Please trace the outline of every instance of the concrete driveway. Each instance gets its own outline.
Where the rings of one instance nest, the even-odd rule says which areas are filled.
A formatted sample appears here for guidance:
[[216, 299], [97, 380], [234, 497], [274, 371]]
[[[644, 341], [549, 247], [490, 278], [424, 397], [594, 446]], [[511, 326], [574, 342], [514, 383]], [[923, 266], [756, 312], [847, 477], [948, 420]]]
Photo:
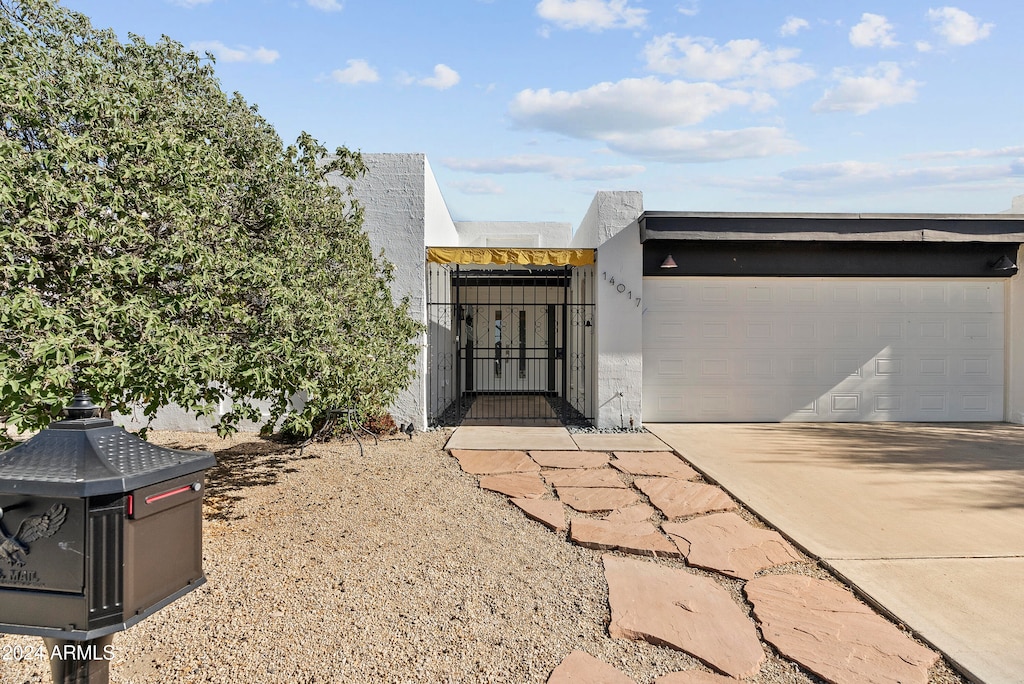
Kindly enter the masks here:
[[644, 424], [647, 428], [704, 473], [809, 552], [823, 560], [867, 596], [943, 652], [973, 679], [991, 684], [1024, 682], [1024, 427], [1005, 424]]

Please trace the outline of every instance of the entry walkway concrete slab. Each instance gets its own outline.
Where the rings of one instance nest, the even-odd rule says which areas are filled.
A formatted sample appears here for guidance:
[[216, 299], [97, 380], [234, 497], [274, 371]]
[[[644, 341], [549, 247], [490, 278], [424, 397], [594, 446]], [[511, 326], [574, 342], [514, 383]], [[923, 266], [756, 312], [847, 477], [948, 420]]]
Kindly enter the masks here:
[[667, 445], [653, 434], [640, 432], [636, 433], [572, 433], [572, 438], [579, 449], [586, 451], [665, 451]]
[[469, 450], [492, 449], [534, 451], [548, 450], [553, 451], [579, 450], [569, 433], [564, 427], [483, 426], [460, 426], [454, 432], [445, 445], [446, 449], [465, 449]]
[[859, 590], [926, 639], [977, 680], [992, 684], [1019, 682], [1024, 668], [1024, 525], [1024, 459], [1021, 448], [1024, 427], [1000, 424], [648, 424], [644, 425], [698, 469], [802, 547], [834, 568]]

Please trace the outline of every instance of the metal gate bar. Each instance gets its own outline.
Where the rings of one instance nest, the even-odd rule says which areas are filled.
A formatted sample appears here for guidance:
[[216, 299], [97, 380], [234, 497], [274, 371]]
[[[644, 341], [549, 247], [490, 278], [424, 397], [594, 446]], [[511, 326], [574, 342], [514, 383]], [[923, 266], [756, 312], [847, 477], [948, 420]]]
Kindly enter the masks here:
[[587, 273], [592, 267], [539, 267], [495, 269], [428, 264], [428, 314], [431, 327], [428, 336], [428, 413], [430, 425], [451, 425], [466, 421], [512, 424], [540, 421], [586, 423], [592, 414], [586, 360], [592, 346], [593, 316]]

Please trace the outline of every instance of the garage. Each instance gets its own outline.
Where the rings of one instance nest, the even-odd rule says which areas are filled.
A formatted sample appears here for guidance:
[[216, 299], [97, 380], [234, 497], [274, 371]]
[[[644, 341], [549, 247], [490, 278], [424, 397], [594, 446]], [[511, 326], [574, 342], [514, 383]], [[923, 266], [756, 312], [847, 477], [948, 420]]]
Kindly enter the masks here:
[[939, 231], [924, 219], [910, 228], [906, 217], [868, 221], [861, 217], [789, 216], [779, 223], [772, 216], [700, 215], [700, 219], [646, 215], [640, 226], [644, 250], [642, 413], [644, 422], [914, 421], [1004, 421], [1007, 371], [1007, 285], [1015, 272], [1019, 243], [1009, 242], [996, 226], [973, 222]]
[[687, 278], [655, 277], [645, 280], [643, 395], [644, 420], [653, 422], [896, 421], [998, 421], [1003, 419], [1003, 285], [1000, 281], [858, 280], [827, 278]]

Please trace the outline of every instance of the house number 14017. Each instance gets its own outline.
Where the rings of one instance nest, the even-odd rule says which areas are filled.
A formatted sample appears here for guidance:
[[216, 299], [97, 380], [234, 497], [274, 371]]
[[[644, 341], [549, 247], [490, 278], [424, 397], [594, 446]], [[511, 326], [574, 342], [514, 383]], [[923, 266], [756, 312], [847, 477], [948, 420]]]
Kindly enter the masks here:
[[602, 278], [611, 285], [615, 287], [617, 292], [621, 294], [626, 294], [628, 299], [635, 301], [635, 306], [639, 307], [642, 299], [638, 297], [634, 299], [632, 296], [632, 291], [624, 283], [616, 283], [614, 275], [609, 277], [606, 271], [602, 271]]

